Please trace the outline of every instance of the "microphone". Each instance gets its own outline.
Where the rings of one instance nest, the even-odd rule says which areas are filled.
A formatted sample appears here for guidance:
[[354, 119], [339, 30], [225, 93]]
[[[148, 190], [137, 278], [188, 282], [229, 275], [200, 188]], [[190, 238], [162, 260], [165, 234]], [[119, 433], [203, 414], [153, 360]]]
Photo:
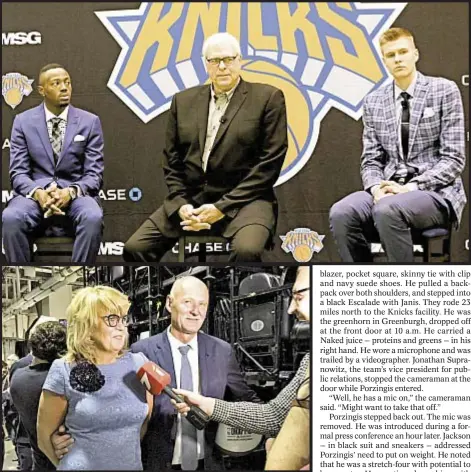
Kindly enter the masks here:
[[[163, 392], [178, 403], [183, 403], [184, 399], [173, 392], [168, 386], [171, 382], [170, 374], [165, 371], [153, 362], [149, 361], [142, 366], [137, 373], [137, 375], [140, 381], [151, 394], [155, 395], [159, 395]], [[196, 406], [192, 405], [189, 412], [187, 414], [186, 418], [196, 429], [200, 430], [204, 429], [206, 425], [209, 421], [209, 417], [206, 413]]]
[[228, 120], [223, 116], [220, 118], [220, 123], [223, 124]]

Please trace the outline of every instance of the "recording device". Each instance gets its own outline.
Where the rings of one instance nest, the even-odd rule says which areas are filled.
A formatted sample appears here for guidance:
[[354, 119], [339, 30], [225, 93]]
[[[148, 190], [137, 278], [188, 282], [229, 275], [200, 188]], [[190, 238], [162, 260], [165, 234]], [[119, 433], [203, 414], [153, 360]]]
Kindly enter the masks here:
[[305, 350], [303, 349], [309, 350], [310, 340], [310, 321], [296, 321], [291, 331], [290, 335], [290, 339], [293, 344], [297, 347], [297, 350]]
[[[184, 399], [173, 392], [168, 386], [171, 382], [171, 378], [170, 375], [154, 363], [149, 361], [140, 368], [137, 374], [140, 381], [151, 394], [155, 395], [159, 395], [163, 392], [178, 403], [183, 403]], [[192, 405], [189, 412], [187, 414], [186, 418], [193, 426], [199, 430], [204, 429], [209, 420], [209, 416], [199, 408], [196, 406]]]

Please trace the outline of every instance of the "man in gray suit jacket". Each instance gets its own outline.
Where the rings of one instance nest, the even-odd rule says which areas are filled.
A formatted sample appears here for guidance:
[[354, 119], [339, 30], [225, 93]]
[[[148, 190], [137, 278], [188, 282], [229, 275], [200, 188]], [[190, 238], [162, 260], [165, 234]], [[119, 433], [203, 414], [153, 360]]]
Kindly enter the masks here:
[[458, 227], [466, 200], [461, 175], [465, 166], [465, 135], [463, 105], [459, 90], [455, 83], [440, 77], [427, 77], [417, 71], [416, 66], [419, 56], [412, 34], [404, 28], [391, 28], [381, 35], [380, 42], [384, 63], [394, 78], [394, 82], [369, 94], [364, 100], [363, 121], [363, 151], [361, 159], [361, 174], [364, 190], [349, 195], [333, 205], [330, 212], [330, 225], [343, 262], [367, 262], [372, 260], [369, 242], [379, 237], [389, 262], [413, 262], [412, 231], [438, 226], [447, 227], [451, 221]]
[[211, 84], [191, 88], [174, 95], [169, 113], [163, 167], [169, 193], [162, 204], [127, 241], [124, 248], [124, 259], [128, 261], [158, 261], [174, 245], [182, 231], [204, 231], [231, 239], [231, 259], [238, 261], [259, 261], [262, 253], [275, 229], [276, 209], [273, 186], [278, 178], [287, 150], [288, 143], [285, 101], [282, 91], [269, 85], [245, 82], [240, 76], [241, 54], [239, 42], [227, 33], [218, 33], [208, 38], [202, 48]]

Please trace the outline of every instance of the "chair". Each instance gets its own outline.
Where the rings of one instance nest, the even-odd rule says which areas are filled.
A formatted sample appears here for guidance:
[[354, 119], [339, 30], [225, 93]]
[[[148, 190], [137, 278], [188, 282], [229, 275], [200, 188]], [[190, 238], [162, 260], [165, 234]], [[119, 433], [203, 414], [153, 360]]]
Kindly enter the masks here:
[[[448, 227], [435, 227], [422, 230], [412, 230], [412, 236], [414, 247], [414, 257], [422, 257], [422, 262], [426, 263], [439, 262], [451, 262], [451, 250], [452, 228], [452, 223], [450, 223]], [[422, 248], [422, 252], [415, 248], [420, 245]], [[372, 255], [375, 257], [382, 254], [377, 252]], [[379, 239], [372, 242], [377, 244], [380, 243]]]
[[75, 238], [63, 236], [56, 236], [52, 237], [44, 236], [33, 240], [37, 250], [33, 252], [32, 258], [33, 262], [41, 262], [49, 264], [54, 264], [57, 262], [69, 262], [71, 261], [74, 239]]
[[219, 254], [228, 254], [230, 251], [227, 249], [228, 239], [222, 236], [213, 235], [195, 234], [183, 233], [185, 234], [180, 235], [178, 243], [178, 262], [185, 262], [186, 253], [185, 248], [187, 244], [198, 244], [198, 262], [206, 262], [206, 244], [209, 243], [223, 243], [223, 250], [216, 253]]

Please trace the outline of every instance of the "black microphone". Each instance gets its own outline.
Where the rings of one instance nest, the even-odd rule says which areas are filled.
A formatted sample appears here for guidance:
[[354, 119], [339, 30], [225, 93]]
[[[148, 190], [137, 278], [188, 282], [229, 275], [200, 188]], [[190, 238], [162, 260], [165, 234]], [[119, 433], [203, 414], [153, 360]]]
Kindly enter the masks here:
[[228, 120], [223, 116], [220, 118], [220, 123], [223, 124]]

